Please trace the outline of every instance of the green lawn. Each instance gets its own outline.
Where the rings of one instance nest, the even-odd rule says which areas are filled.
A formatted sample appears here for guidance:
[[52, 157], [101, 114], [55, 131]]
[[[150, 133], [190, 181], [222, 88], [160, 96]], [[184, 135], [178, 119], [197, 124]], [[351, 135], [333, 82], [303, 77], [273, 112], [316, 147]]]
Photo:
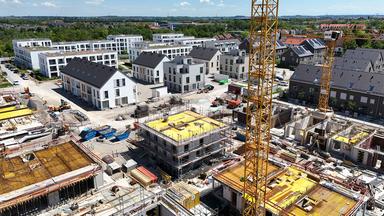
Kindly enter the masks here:
[[9, 82], [8, 81], [4, 76], [0, 75], [0, 88], [5, 88], [10, 87], [13, 85]]

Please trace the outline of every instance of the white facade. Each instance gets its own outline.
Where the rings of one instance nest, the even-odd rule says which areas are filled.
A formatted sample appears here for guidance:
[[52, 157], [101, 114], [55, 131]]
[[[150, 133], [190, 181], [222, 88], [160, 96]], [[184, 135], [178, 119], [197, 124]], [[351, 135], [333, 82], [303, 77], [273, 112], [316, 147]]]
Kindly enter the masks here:
[[139, 80], [141, 80], [145, 82], [153, 84], [157, 84], [164, 83], [164, 62], [166, 62], [170, 61], [170, 59], [166, 57], [154, 68], [152, 68], [141, 65], [135, 64], [132, 65], [133, 77]]
[[227, 75], [231, 78], [240, 80], [244, 80], [247, 79], [248, 75], [249, 65], [249, 56], [247, 55], [245, 50], [233, 50], [229, 53], [228, 53], [221, 55], [220, 60], [220, 73], [226, 75]]
[[90, 50], [90, 46], [89, 42], [85, 41], [77, 41], [72, 42], [57, 42], [52, 44], [52, 48], [54, 48], [64, 52], [68, 52], [85, 51]]
[[204, 47], [209, 48], [214, 48], [218, 49], [223, 53], [228, 52], [231, 50], [235, 50], [239, 49], [240, 41], [236, 39], [232, 39], [230, 40], [223, 40], [209, 41], [204, 43]]
[[120, 72], [118, 71], [100, 88], [95, 87], [89, 84], [63, 73], [61, 75], [64, 90], [74, 95], [79, 97], [83, 100], [92, 105], [98, 109], [103, 110], [116, 107], [123, 106], [130, 104], [136, 103], [136, 84], [130, 79]]
[[214, 38], [199, 38], [187, 39], [179, 38], [181, 39], [177, 39], [175, 43], [181, 45], [189, 45], [193, 47], [201, 47], [205, 44], [204, 43], [211, 41], [216, 41], [216, 39]]
[[193, 59], [198, 63], [202, 63], [205, 64], [205, 73], [208, 74], [216, 74], [220, 73], [220, 59], [222, 54], [219, 50], [213, 57], [212, 59], [208, 60], [207, 60], [196, 58]]
[[40, 73], [45, 76], [51, 78], [55, 76], [60, 76], [60, 70], [66, 66], [72, 58], [79, 58], [86, 59], [89, 61], [99, 63], [108, 66], [118, 68], [118, 55], [116, 51], [100, 50], [96, 51], [92, 51], [70, 52], [48, 53], [43, 53], [39, 55]]
[[35, 70], [39, 70], [40, 69], [39, 58], [39, 54], [46, 53], [55, 53], [59, 51], [48, 47], [17, 47], [14, 51], [15, 55], [15, 63], [18, 67], [23, 68]]
[[52, 43], [53, 42], [49, 39], [17, 39], [12, 41], [13, 47], [14, 49], [18, 47], [51, 47]]
[[107, 40], [111, 40], [115, 42], [116, 44], [117, 50], [119, 54], [125, 53], [123, 52], [129, 53], [130, 48], [134, 47], [134, 44], [138, 42], [143, 42], [143, 36], [137, 35], [109, 35], [107, 38]]
[[173, 92], [184, 93], [195, 91], [204, 88], [205, 82], [205, 64], [197, 63], [192, 58], [188, 57], [177, 57], [172, 61], [164, 63], [164, 80], [167, 87], [169, 91]]
[[174, 43], [175, 41], [175, 39], [184, 37], [184, 34], [178, 33], [161, 33], [159, 34], [153, 34], [153, 41], [155, 42], [170, 43]]
[[92, 40], [90, 41], [84, 41], [64, 42], [60, 42], [54, 43], [52, 44], [52, 48], [58, 49], [58, 50], [66, 52], [85, 51], [89, 51], [89, 50], [93, 51], [98, 50], [117, 50], [117, 45], [114, 41], [110, 40]]
[[159, 46], [150, 46], [147, 48], [132, 48], [129, 57], [132, 62], [137, 59], [139, 55], [143, 52], [150, 52], [155, 53], [162, 54], [166, 56], [170, 59], [172, 60], [173, 59], [177, 56], [185, 56], [189, 55], [190, 51], [192, 50], [192, 46], [184, 45], [165, 45], [163, 44]]

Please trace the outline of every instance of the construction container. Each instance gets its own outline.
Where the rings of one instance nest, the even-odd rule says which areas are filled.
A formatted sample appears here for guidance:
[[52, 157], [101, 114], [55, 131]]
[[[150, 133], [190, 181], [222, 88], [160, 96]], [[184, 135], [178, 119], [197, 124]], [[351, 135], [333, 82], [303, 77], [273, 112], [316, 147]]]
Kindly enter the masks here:
[[88, 128], [84, 129], [80, 134], [80, 136], [84, 141], [88, 141], [94, 138], [95, 137], [96, 137], [97, 132], [94, 130], [90, 128]]
[[109, 139], [113, 137], [117, 130], [113, 128], [109, 128], [111, 129], [105, 130], [100, 132], [101, 137], [107, 139]]
[[158, 177], [144, 167], [142, 166], [138, 167], [137, 170], [138, 170], [145, 175], [151, 179], [151, 183], [156, 183], [158, 181]]
[[137, 169], [135, 169], [130, 172], [130, 173], [132, 177], [142, 185], [145, 187], [150, 185], [151, 183], [151, 179], [147, 176], [141, 172]]
[[123, 164], [122, 169], [123, 171], [127, 173], [128, 172], [129, 172], [137, 167], [137, 162], [132, 159], [131, 159], [127, 161], [125, 161], [127, 162]]

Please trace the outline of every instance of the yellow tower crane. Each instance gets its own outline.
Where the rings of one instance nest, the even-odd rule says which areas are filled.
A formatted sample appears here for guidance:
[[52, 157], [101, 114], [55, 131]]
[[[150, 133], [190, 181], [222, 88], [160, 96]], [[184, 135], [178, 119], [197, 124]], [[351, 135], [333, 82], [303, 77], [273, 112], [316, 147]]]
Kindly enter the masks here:
[[278, 12], [279, 0], [252, 0], [251, 10], [250, 29], [249, 35], [250, 39], [250, 59], [248, 79], [248, 91], [249, 97], [247, 105], [247, 126], [246, 131], [244, 183], [243, 193], [244, 203], [243, 215], [255, 216], [256, 215], [265, 215], [266, 191], [268, 171], [268, 158], [270, 138], [272, 103], [272, 90], [275, 73], [275, 62], [278, 20]]

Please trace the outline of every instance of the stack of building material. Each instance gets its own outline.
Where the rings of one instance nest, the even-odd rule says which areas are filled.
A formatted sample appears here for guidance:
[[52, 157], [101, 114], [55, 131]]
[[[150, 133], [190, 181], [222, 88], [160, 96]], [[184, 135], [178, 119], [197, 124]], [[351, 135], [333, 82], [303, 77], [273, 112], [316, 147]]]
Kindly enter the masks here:
[[156, 183], [158, 179], [156, 175], [155, 175], [151, 172], [145, 168], [141, 166], [136, 169], [133, 169], [131, 172], [131, 176], [137, 180], [141, 185], [146, 186], [147, 186], [153, 183]]
[[168, 195], [185, 207], [185, 208], [190, 209], [200, 204], [200, 195], [199, 191], [192, 186], [187, 184], [183, 182], [179, 182], [179, 183], [174, 184], [167, 192]]
[[141, 166], [137, 168], [139, 171], [151, 179], [151, 183], [156, 183], [158, 179], [158, 177], [144, 167], [142, 166]]
[[290, 162], [295, 163], [298, 157], [297, 154], [296, 154], [283, 150], [280, 155], [281, 158]]

